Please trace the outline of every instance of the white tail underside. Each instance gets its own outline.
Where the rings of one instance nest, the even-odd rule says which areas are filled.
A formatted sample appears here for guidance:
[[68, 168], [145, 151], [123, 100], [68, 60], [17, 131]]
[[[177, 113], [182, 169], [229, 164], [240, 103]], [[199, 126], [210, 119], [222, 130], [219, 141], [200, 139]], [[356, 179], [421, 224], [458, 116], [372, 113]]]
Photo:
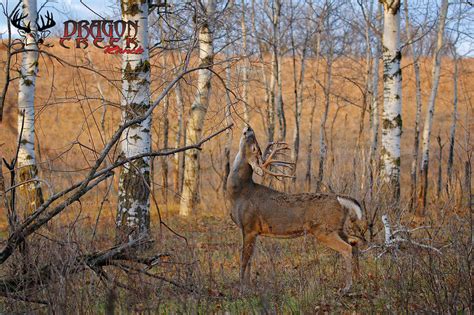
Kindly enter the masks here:
[[338, 202], [344, 207], [350, 210], [354, 211], [354, 212], [359, 220], [363, 219], [362, 218], [362, 210], [360, 206], [358, 204], [351, 200], [343, 197], [337, 197]]

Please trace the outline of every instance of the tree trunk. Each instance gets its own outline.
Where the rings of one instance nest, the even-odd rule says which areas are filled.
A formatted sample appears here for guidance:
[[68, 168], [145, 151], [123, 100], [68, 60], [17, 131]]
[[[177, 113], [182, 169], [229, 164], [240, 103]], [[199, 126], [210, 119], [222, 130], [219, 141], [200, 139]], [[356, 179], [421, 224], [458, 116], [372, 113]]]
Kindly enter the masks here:
[[467, 209], [471, 209], [471, 216], [472, 214], [472, 206], [473, 202], [472, 197], [472, 189], [471, 185], [472, 173], [471, 161], [469, 159], [465, 161], [465, 171], [464, 196], [465, 204]]
[[[310, 126], [308, 143], [307, 152], [307, 159], [305, 179], [306, 187], [306, 191], [311, 191], [312, 185], [312, 166], [313, 144], [314, 116], [317, 104], [317, 100], [316, 83], [313, 89], [315, 94], [313, 103], [311, 109], [310, 118]], [[317, 78], [319, 74], [319, 66], [320, 48], [321, 33], [318, 29], [316, 36], [316, 49], [315, 56], [316, 72], [315, 77]], [[318, 25], [321, 26], [321, 24]]]
[[[207, 69], [200, 69], [198, 72], [198, 84], [194, 102], [191, 107], [190, 116], [187, 124], [186, 139], [186, 145], [190, 145], [199, 141], [208, 107], [211, 84], [211, 71]], [[180, 208], [180, 215], [187, 216], [194, 210], [199, 200], [198, 190], [200, 169], [199, 150], [193, 149], [185, 152], [185, 160], [184, 179], [182, 197]], [[215, 4], [213, 0], [208, 0], [206, 5], [205, 12], [201, 12], [201, 17], [196, 17], [201, 19], [197, 25], [199, 25], [199, 55], [201, 67], [212, 67], [213, 61], [213, 44], [211, 24], [210, 19], [214, 11]]]
[[[374, 183], [378, 178], [379, 172], [378, 163], [378, 159], [376, 158], [378, 146], [379, 134], [379, 127], [380, 123], [379, 118], [379, 113], [380, 115], [378, 96], [379, 98], [379, 66], [381, 55], [381, 45], [379, 38], [375, 45], [375, 50], [373, 58], [373, 78], [372, 87], [371, 110], [371, 118], [372, 126], [370, 156], [370, 164], [371, 172], [370, 170], [369, 182], [370, 192], [372, 195], [374, 187]], [[379, 29], [381, 28], [382, 14], [382, 7], [379, 3], [378, 7], [379, 23]]]
[[[175, 137], [175, 146], [176, 148], [180, 147], [183, 137], [184, 127], [183, 129], [184, 113], [184, 102], [182, 96], [181, 85], [178, 81], [174, 89], [176, 100], [176, 105], [178, 113], [177, 129]], [[183, 173], [184, 167], [183, 161], [184, 159], [183, 153], [179, 153], [174, 155], [173, 160], [173, 175], [174, 185], [173, 184], [174, 191], [175, 201], [179, 201], [179, 196], [181, 193], [181, 174]]]
[[320, 125], [320, 155], [319, 164], [318, 177], [316, 185], [316, 191], [319, 192], [324, 178], [324, 167], [327, 156], [326, 130], [326, 125], [329, 109], [330, 101], [330, 97], [332, 77], [332, 57], [333, 52], [331, 47], [329, 53], [327, 57], [326, 76], [324, 93], [325, 99], [325, 106], [323, 114]]
[[[420, 68], [419, 67], [418, 56], [415, 49], [414, 43], [412, 42], [410, 46], [412, 54], [415, 77], [416, 101], [415, 130], [414, 128], [414, 143], [412, 156], [411, 171], [410, 198], [410, 203], [409, 208], [412, 210], [416, 208], [417, 175], [417, 171], [419, 148], [420, 127], [421, 111], [422, 108], [421, 91]], [[414, 37], [411, 33], [410, 20], [408, 9], [408, 0], [405, 0], [404, 7], [405, 11], [406, 25], [406, 31], [407, 37], [409, 41], [413, 41]]]
[[[142, 54], [124, 54], [122, 58], [122, 98], [121, 102], [122, 112], [122, 121], [125, 122], [145, 113], [150, 108], [150, 68], [148, 44], [148, 3], [142, 3], [131, 0], [121, 0], [122, 18], [126, 21], [138, 21], [138, 28], [137, 41], [144, 50]], [[120, 173], [118, 192], [118, 208], [116, 221], [117, 229], [117, 240], [122, 242], [128, 239], [136, 239], [140, 235], [149, 231], [150, 219], [150, 158], [146, 157], [125, 164]], [[121, 144], [121, 151], [125, 158], [151, 151], [151, 116], [141, 123], [127, 128], [122, 135]], [[126, 48], [126, 42], [123, 47]]]
[[273, 29], [272, 48], [272, 83], [271, 87], [273, 95], [272, 98], [274, 102], [274, 108], [278, 117], [279, 137], [279, 141], [284, 141], [286, 137], [286, 120], [285, 116], [282, 92], [282, 78], [281, 74], [282, 62], [281, 49], [280, 30], [281, 8], [282, 5], [281, 0], [274, 0], [272, 4], [274, 5], [273, 10], [273, 14], [272, 25]]
[[31, 213], [44, 202], [42, 191], [38, 177], [38, 172], [37, 163], [35, 155], [35, 133], [34, 122], [35, 116], [34, 103], [36, 79], [38, 70], [38, 51], [37, 40], [39, 37], [37, 33], [37, 4], [36, 0], [23, 0], [23, 14], [26, 15], [24, 23], [30, 24], [31, 30], [31, 35], [27, 34], [24, 41], [25, 49], [30, 50], [22, 53], [22, 62], [20, 70], [20, 74], [18, 91], [18, 124], [19, 146], [17, 165], [18, 169], [18, 182], [32, 181], [19, 187], [19, 196], [27, 206], [26, 213]]
[[275, 124], [275, 105], [276, 99], [275, 94], [277, 85], [278, 77], [277, 79], [278, 73], [278, 63], [276, 49], [276, 45], [274, 44], [272, 45], [271, 66], [271, 72], [269, 92], [269, 99], [267, 107], [268, 142], [274, 142]]
[[242, 10], [241, 20], [242, 38], [242, 51], [243, 57], [242, 77], [243, 83], [242, 98], [244, 105], [244, 120], [247, 125], [250, 120], [249, 110], [248, 105], [248, 99], [249, 83], [248, 72], [250, 67], [250, 63], [247, 54], [247, 30], [245, 16], [245, 12], [246, 10], [245, 5], [245, 1], [241, 0]]
[[[162, 118], [163, 122], [163, 140], [162, 149], [168, 148], [169, 144], [169, 98], [167, 95], [163, 100], [163, 114]], [[168, 157], [165, 156], [160, 159], [161, 168], [161, 187], [162, 197], [165, 204], [167, 203], [168, 187]]]
[[430, 138], [437, 94], [440, 76], [441, 64], [441, 51], [444, 45], [444, 34], [445, 24], [448, 8], [448, 0], [443, 0], [441, 6], [440, 16], [438, 24], [437, 41], [436, 48], [433, 59], [432, 76], [432, 87], [428, 103], [428, 110], [425, 119], [423, 131], [423, 141], [422, 139], [423, 146], [422, 151], [421, 174], [422, 179], [420, 188], [418, 205], [417, 210], [417, 215], [424, 215], [425, 213], [427, 199], [428, 181], [429, 154]]
[[453, 169], [454, 161], [454, 152], [456, 133], [456, 129], [458, 117], [458, 61], [459, 59], [455, 48], [453, 48], [454, 52], [454, 63], [453, 86], [453, 104], [452, 121], [450, 129], [449, 146], [448, 152], [447, 173], [447, 192], [450, 193], [452, 186]]
[[299, 157], [300, 139], [300, 129], [301, 119], [303, 104], [303, 95], [304, 81], [305, 69], [306, 65], [305, 63], [306, 59], [307, 45], [309, 38], [308, 34], [306, 35], [305, 40], [303, 44], [301, 56], [300, 66], [299, 77], [297, 77], [296, 59], [296, 47], [293, 30], [293, 22], [290, 27], [291, 33], [292, 53], [293, 67], [294, 94], [295, 98], [295, 126], [293, 136], [293, 143], [292, 160], [295, 164], [295, 176], [293, 179], [293, 183], [297, 182], [296, 181], [296, 173], [298, 162]]
[[[266, 111], [265, 115], [267, 131], [267, 136], [268, 142], [272, 142], [274, 138], [275, 121], [274, 120], [274, 94], [272, 93], [273, 89], [273, 83], [271, 80], [269, 84], [265, 68], [265, 63], [263, 53], [264, 44], [262, 40], [258, 37], [256, 24], [255, 11], [255, 0], [252, 0], [252, 13], [251, 17], [252, 23], [252, 29], [253, 35], [256, 39], [258, 48], [258, 59], [259, 59], [263, 83], [265, 90], [265, 97]], [[272, 60], [272, 70], [273, 68], [273, 58]]]
[[[313, 141], [314, 119], [314, 115], [317, 103], [317, 97], [315, 97], [311, 110], [310, 117], [310, 126], [308, 143], [307, 152], [307, 161], [305, 179], [306, 187], [306, 191], [310, 192], [312, 188], [312, 165], [313, 145]], [[313, 88], [316, 89], [316, 87]]]
[[[287, 129], [283, 98], [282, 91], [282, 56], [279, 55], [277, 59], [277, 66], [278, 64], [277, 71], [277, 83], [276, 104], [277, 114], [279, 122], [279, 141], [285, 141], [286, 137], [286, 129]], [[280, 51], [280, 49], [277, 50]]]
[[402, 130], [401, 103], [401, 80], [402, 78], [400, 64], [401, 60], [400, 43], [400, 16], [399, 11], [400, 5], [400, 1], [384, 1], [383, 59], [384, 65], [384, 100], [382, 130], [382, 144], [381, 159], [382, 165], [381, 174], [391, 196], [390, 199], [398, 204], [400, 195], [400, 141]]
[[[223, 188], [224, 193], [227, 188], [227, 180], [230, 173], [231, 162], [230, 159], [230, 152], [232, 144], [232, 130], [228, 129], [226, 132], [226, 140], [224, 152], [224, 177], [222, 182]], [[226, 101], [225, 114], [226, 122], [228, 126], [232, 124], [232, 120], [231, 113], [232, 104], [231, 100], [227, 91], [225, 91], [226, 95]], [[225, 70], [226, 76], [226, 85], [228, 89], [230, 87], [231, 79], [231, 64], [228, 62]]]
[[437, 199], [439, 199], [441, 195], [442, 185], [442, 155], [444, 146], [441, 142], [441, 137], [438, 133], [437, 139], [438, 147], [439, 147], [438, 164], [438, 171], [437, 190]]
[[[365, 150], [363, 147], [363, 143], [365, 124], [365, 120], [367, 108], [368, 106], [370, 109], [372, 98], [371, 100], [372, 90], [373, 76], [371, 75], [372, 69], [371, 65], [373, 61], [372, 46], [372, 38], [370, 30], [370, 25], [372, 18], [373, 6], [373, 2], [370, 2], [370, 6], [368, 12], [365, 33], [366, 54], [365, 59], [366, 63], [365, 68], [365, 87], [362, 104], [359, 123], [359, 128], [356, 146], [356, 150], [353, 156], [353, 177], [354, 183], [360, 182], [360, 189], [364, 190], [366, 171]], [[360, 173], [360, 180], [357, 179], [357, 173]], [[363, 167], [358, 167], [358, 162]]]

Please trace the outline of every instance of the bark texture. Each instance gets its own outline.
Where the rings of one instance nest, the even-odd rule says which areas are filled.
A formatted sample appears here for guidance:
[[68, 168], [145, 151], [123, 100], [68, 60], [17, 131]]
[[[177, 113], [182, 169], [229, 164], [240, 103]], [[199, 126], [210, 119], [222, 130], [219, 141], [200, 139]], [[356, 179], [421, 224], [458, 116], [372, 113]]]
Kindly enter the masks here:
[[[150, 108], [150, 68], [148, 44], [148, 2], [133, 0], [121, 0], [122, 18], [126, 20], [138, 21], [139, 25], [137, 37], [138, 44], [145, 50], [142, 54], [124, 54], [122, 58], [122, 98], [121, 102], [122, 110], [122, 123], [126, 122], [143, 114]], [[118, 192], [118, 208], [116, 220], [117, 232], [117, 240], [136, 239], [140, 234], [148, 233], [150, 222], [150, 157], [144, 157], [125, 164], [120, 173]], [[151, 119], [149, 115], [143, 122], [131, 126], [124, 131], [121, 138], [121, 147], [122, 155], [126, 158], [151, 151]]]
[[37, 4], [36, 0], [23, 0], [23, 13], [26, 17], [24, 22], [31, 25], [31, 33], [27, 34], [24, 41], [25, 49], [30, 50], [22, 54], [22, 63], [20, 71], [18, 102], [18, 124], [19, 144], [19, 148], [17, 166], [18, 182], [29, 182], [19, 187], [19, 197], [27, 206], [26, 213], [31, 213], [44, 202], [40, 182], [35, 180], [38, 178], [38, 171], [35, 153], [35, 128], [34, 123], [35, 117], [34, 101], [36, 80], [38, 69], [38, 51], [33, 51], [38, 49], [37, 41], [39, 38], [37, 31]]
[[[199, 69], [198, 76], [197, 90], [193, 104], [192, 104], [186, 132], [186, 145], [197, 143], [202, 135], [202, 130], [209, 103], [209, 98], [211, 86], [211, 71], [207, 69]], [[199, 154], [199, 150], [193, 149], [185, 152], [185, 160], [184, 179], [182, 196], [179, 213], [183, 216], [188, 216], [195, 208], [199, 201], [198, 191], [200, 167]], [[199, 15], [197, 20], [199, 31], [199, 55], [201, 67], [212, 67], [214, 54], [213, 49], [213, 41], [211, 21], [215, 6], [214, 0], [208, 0]]]
[[381, 172], [382, 177], [389, 191], [393, 197], [393, 201], [399, 201], [400, 193], [400, 142], [402, 130], [401, 101], [401, 89], [402, 77], [400, 65], [401, 60], [400, 43], [400, 1], [384, 1], [383, 55], [384, 71], [384, 101], [382, 125]]

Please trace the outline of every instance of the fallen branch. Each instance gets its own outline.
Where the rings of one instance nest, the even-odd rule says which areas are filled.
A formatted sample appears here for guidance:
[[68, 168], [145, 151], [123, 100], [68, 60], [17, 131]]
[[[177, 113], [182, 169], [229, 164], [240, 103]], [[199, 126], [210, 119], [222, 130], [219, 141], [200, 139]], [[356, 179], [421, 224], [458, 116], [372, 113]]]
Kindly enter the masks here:
[[[105, 250], [91, 254], [82, 255], [78, 256], [61, 268], [68, 274], [73, 274], [89, 268], [96, 271], [105, 266], [112, 265], [113, 260], [126, 260], [136, 262], [155, 262], [159, 255], [151, 257], [149, 260], [142, 258], [137, 260], [130, 254], [136, 249], [153, 242], [146, 237], [146, 235], [143, 235], [138, 238], [122, 244], [117, 245]], [[11, 278], [0, 280], [0, 295], [7, 297], [16, 298], [17, 294], [28, 289], [33, 289], [39, 286], [44, 285], [51, 281], [54, 274], [57, 270], [57, 266], [48, 265], [38, 268], [39, 271], [29, 274], [25, 274]]]

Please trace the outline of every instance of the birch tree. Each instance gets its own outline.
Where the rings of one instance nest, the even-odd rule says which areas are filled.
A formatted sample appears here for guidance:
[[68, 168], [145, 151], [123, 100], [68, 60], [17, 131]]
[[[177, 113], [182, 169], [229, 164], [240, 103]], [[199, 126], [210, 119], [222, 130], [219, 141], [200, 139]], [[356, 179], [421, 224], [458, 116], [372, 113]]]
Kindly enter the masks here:
[[24, 0], [22, 5], [25, 25], [30, 25], [31, 32], [26, 34], [24, 38], [24, 47], [26, 51], [22, 53], [22, 61], [20, 69], [20, 74], [18, 92], [18, 123], [19, 147], [17, 164], [18, 168], [18, 178], [20, 182], [27, 182], [19, 187], [20, 198], [27, 202], [27, 212], [31, 213], [43, 203], [43, 196], [40, 184], [38, 180], [38, 170], [35, 152], [35, 113], [34, 104], [36, 80], [38, 69], [38, 42], [39, 38], [37, 20], [37, 0]]
[[[138, 21], [137, 43], [143, 48], [143, 54], [124, 54], [122, 58], [122, 96], [121, 103], [123, 123], [142, 115], [150, 108], [150, 68], [148, 42], [148, 2], [133, 0], [121, 0], [122, 19], [126, 21]], [[144, 157], [125, 164], [120, 173], [118, 192], [118, 207], [116, 220], [117, 232], [117, 240], [122, 241], [129, 239], [134, 239], [144, 233], [148, 233], [150, 221], [150, 157]], [[121, 137], [121, 151], [124, 158], [140, 154], [151, 152], [151, 119], [149, 115], [145, 120], [138, 124], [131, 126], [124, 131]], [[123, 41], [124, 49], [128, 43]]]
[[448, 8], [448, 0], [443, 0], [441, 4], [440, 14], [438, 23], [437, 38], [436, 46], [433, 58], [432, 73], [432, 87], [428, 102], [427, 111], [423, 128], [422, 148], [421, 175], [421, 179], [419, 197], [419, 202], [417, 210], [418, 214], [423, 215], [425, 210], [428, 185], [429, 150], [430, 142], [430, 138], [437, 94], [440, 77], [441, 65], [441, 55], [444, 44], [444, 32], [446, 19]]
[[399, 201], [400, 193], [400, 142], [402, 130], [401, 101], [401, 89], [402, 77], [400, 65], [401, 60], [400, 43], [400, 0], [383, 0], [384, 12], [383, 44], [384, 84], [384, 101], [382, 121], [381, 175], [385, 183], [392, 195], [394, 201]]
[[[197, 90], [194, 101], [191, 107], [190, 114], [187, 124], [186, 136], [185, 140], [186, 144], [196, 143], [200, 139], [209, 103], [209, 97], [211, 86], [211, 76], [212, 72], [208, 69], [199, 69], [198, 76]], [[199, 157], [199, 150], [193, 149], [185, 152], [185, 162], [183, 190], [179, 213], [183, 216], [188, 216], [195, 207], [199, 199], [198, 191], [200, 164]], [[199, 58], [201, 67], [212, 67], [214, 54], [213, 49], [212, 18], [215, 8], [215, 4], [214, 0], [202, 1], [202, 5], [198, 4], [198, 15], [196, 19], [198, 30]]]

